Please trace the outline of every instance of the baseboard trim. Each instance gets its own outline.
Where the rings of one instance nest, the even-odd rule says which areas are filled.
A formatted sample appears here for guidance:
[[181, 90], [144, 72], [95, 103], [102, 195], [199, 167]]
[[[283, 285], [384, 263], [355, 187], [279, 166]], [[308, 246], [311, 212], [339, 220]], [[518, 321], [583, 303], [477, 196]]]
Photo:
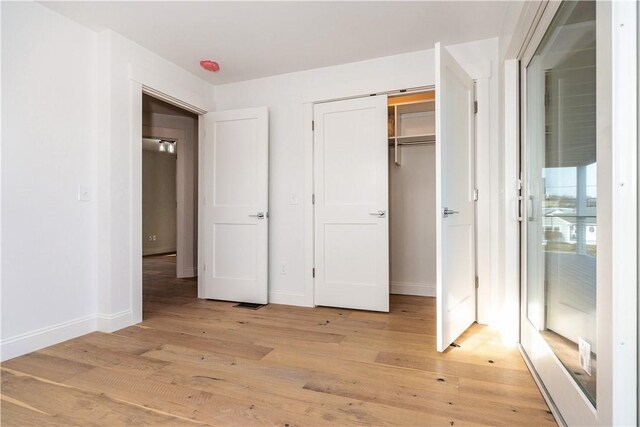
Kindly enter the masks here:
[[436, 297], [436, 284], [405, 283], [407, 282], [390, 282], [390, 294], [408, 295], [419, 296]]
[[90, 315], [36, 330], [5, 339], [0, 342], [0, 361], [4, 361], [71, 339], [96, 331], [97, 325], [97, 320], [96, 315]]
[[186, 267], [178, 274], [178, 278], [186, 278], [197, 277], [197, 267]]
[[302, 294], [298, 294], [278, 292], [269, 292], [268, 299], [269, 303], [278, 304], [298, 306], [309, 306], [306, 301], [306, 296]]
[[96, 315], [97, 321], [97, 330], [103, 332], [113, 332], [124, 328], [129, 326], [133, 324], [132, 310], [128, 309], [117, 313], [111, 314], [100, 314]]

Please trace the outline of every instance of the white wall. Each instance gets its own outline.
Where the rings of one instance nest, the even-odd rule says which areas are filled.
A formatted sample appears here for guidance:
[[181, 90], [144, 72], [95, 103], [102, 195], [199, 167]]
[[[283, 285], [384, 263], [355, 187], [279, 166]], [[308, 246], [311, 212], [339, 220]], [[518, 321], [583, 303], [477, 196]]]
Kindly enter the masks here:
[[[141, 107], [141, 93], [143, 85], [203, 110], [213, 110], [214, 89], [211, 85], [111, 31], [96, 33], [34, 2], [2, 2], [2, 172], [2, 312], [1, 343], [3, 360], [95, 330], [113, 330], [140, 321], [141, 293], [141, 259], [141, 232], [141, 116], [132, 115], [131, 108]], [[83, 203], [77, 200], [79, 184], [90, 187], [91, 200]]]
[[[304, 112], [310, 110], [304, 103], [435, 84], [435, 68], [434, 49], [372, 60], [224, 85], [216, 87], [216, 102], [218, 110], [263, 106], [268, 106], [270, 113], [270, 215], [269, 268], [270, 302], [310, 305], [314, 303], [309, 285], [310, 272], [305, 266], [305, 257], [309, 257], [309, 242], [305, 238], [305, 232], [308, 228], [308, 205], [311, 195], [305, 183], [310, 171], [305, 169], [309, 126]], [[478, 88], [480, 99], [478, 146], [479, 158], [478, 169], [480, 197], [479, 204], [479, 253], [486, 257], [479, 265], [480, 287], [479, 321], [489, 323], [491, 310], [491, 279], [494, 260], [490, 258], [497, 243], [492, 237], [492, 227], [496, 227], [496, 220], [492, 219], [491, 206], [497, 195], [497, 171], [493, 172], [492, 168], [497, 160], [497, 101], [498, 85], [497, 76], [491, 72], [497, 69], [498, 49], [497, 39], [490, 39], [450, 47], [450, 51], [468, 70], [472, 76], [479, 79]], [[289, 272], [286, 276], [279, 273], [281, 264], [288, 264]]]
[[[401, 147], [401, 165], [396, 165], [392, 146], [389, 151], [389, 185], [390, 293], [395, 294], [420, 295], [436, 297], [437, 266], [436, 259], [436, 202], [435, 144]], [[412, 135], [417, 133], [407, 133]]]
[[[38, 4], [29, 2], [12, 3], [2, 2], [2, 181], [2, 360], [6, 359], [95, 329], [96, 297], [96, 175], [97, 75], [96, 34]], [[91, 187], [91, 201], [78, 201], [78, 185]]]

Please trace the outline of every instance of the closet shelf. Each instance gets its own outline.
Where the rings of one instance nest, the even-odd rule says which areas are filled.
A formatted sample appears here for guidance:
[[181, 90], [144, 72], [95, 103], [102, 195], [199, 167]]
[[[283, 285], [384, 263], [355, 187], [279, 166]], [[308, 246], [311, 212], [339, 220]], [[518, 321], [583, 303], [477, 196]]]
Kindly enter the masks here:
[[413, 94], [400, 96], [390, 99], [388, 107], [388, 136], [389, 146], [393, 147], [394, 151], [393, 155], [395, 164], [401, 166], [401, 146], [427, 145], [435, 143], [435, 94], [432, 90], [421, 94]]
[[426, 144], [435, 143], [436, 137], [434, 134], [429, 134], [427, 135], [415, 135], [405, 136], [389, 137], [389, 145], [394, 146], [397, 140], [397, 145], [407, 145]]

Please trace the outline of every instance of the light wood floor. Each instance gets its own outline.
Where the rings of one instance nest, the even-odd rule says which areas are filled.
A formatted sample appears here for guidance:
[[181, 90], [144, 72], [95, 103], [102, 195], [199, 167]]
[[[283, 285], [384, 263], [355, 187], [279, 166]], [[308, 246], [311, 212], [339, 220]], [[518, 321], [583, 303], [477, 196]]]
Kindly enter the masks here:
[[461, 345], [442, 354], [435, 352], [434, 298], [393, 296], [390, 314], [323, 308], [302, 308], [272, 304], [255, 311], [233, 307], [233, 303], [196, 300], [195, 280], [172, 280], [175, 257], [145, 258], [144, 323], [111, 334], [93, 333], [2, 363], [2, 405], [1, 422], [2, 426], [53, 425], [279, 425], [287, 427], [298, 425], [551, 425], [555, 423], [516, 349], [503, 348], [495, 331], [477, 324], [456, 342]]

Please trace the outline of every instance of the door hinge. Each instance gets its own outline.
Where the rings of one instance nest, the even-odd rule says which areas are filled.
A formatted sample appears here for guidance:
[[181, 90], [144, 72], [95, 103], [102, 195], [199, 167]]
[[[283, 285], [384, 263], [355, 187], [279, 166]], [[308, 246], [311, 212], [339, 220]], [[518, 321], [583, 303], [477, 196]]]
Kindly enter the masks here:
[[474, 114], [477, 114], [478, 112], [478, 101], [474, 101]]
[[312, 120], [312, 131], [316, 130], [315, 129], [315, 122], [316, 121]]
[[312, 277], [315, 278], [315, 268], [312, 268]]
[[474, 201], [478, 201], [479, 193], [478, 189], [474, 189], [473, 194], [473, 199]]
[[476, 289], [479, 288], [479, 277], [477, 276], [475, 276], [475, 287]]
[[312, 194], [312, 203], [314, 206], [315, 202], [315, 194]]

